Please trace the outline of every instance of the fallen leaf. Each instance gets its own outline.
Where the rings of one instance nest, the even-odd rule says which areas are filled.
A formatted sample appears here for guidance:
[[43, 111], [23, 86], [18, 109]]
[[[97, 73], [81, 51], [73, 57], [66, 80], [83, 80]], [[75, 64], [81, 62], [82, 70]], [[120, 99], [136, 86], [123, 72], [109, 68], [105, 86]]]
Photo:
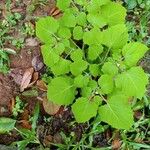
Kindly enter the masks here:
[[43, 100], [43, 107], [46, 113], [48, 113], [50, 115], [55, 115], [59, 110], [61, 106], [58, 105], [53, 103], [52, 101], [48, 101], [47, 97], [46, 99], [45, 97]]
[[115, 150], [119, 150], [121, 145], [121, 141], [119, 139], [115, 139], [112, 143], [112, 148]]
[[20, 123], [19, 124], [22, 128], [31, 129], [31, 125], [28, 120], [22, 120], [18, 122]]
[[26, 70], [23, 76], [20, 88], [20, 92], [21, 92], [25, 91], [23, 90], [27, 88], [32, 78], [32, 77], [34, 70], [33, 68], [30, 68]]
[[42, 80], [38, 80], [37, 83], [37, 87], [42, 91], [47, 91], [47, 87], [46, 83]]
[[40, 71], [44, 66], [42, 59], [40, 55], [36, 56], [32, 59], [32, 65], [35, 71]]
[[53, 7], [50, 12], [50, 16], [53, 16], [55, 18], [59, 18], [62, 14], [62, 13], [57, 7]]
[[27, 86], [30, 87], [35, 84], [39, 77], [39, 73], [38, 72], [34, 72], [32, 79], [32, 82]]

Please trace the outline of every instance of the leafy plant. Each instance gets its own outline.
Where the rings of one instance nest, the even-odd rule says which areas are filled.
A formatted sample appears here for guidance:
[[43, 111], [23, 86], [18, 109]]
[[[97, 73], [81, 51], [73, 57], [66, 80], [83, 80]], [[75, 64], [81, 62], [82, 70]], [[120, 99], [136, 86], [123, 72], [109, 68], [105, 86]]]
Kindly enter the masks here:
[[118, 3], [107, 0], [89, 0], [91, 1], [83, 0], [66, 0], [65, 2], [61, 0], [57, 0], [57, 6], [64, 14], [57, 20], [49, 16], [39, 19], [36, 24], [36, 34], [43, 44], [41, 50], [45, 64], [50, 68], [52, 75], [52, 79], [48, 86], [48, 91], [47, 96], [49, 100], [61, 105], [68, 105], [72, 104], [72, 110], [76, 120], [80, 123], [85, 122], [97, 115], [99, 116], [100, 120], [109, 124], [116, 128], [129, 129], [134, 123], [131, 105], [133, 98], [141, 99], [144, 95], [146, 91], [146, 86], [148, 83], [148, 77], [140, 66], [137, 66], [137, 62], [142, 58], [148, 49], [144, 44], [137, 42], [130, 42], [128, 39], [128, 31], [125, 25], [126, 9]]

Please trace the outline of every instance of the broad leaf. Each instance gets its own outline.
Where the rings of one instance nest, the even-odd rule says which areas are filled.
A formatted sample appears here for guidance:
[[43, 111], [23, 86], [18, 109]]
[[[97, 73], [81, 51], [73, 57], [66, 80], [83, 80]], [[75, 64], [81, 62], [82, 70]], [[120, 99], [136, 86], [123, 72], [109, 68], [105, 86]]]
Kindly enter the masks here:
[[99, 75], [101, 74], [99, 73], [101, 73], [99, 64], [91, 64], [89, 67], [90, 74], [95, 77]]
[[83, 51], [80, 49], [78, 49], [74, 51], [70, 54], [72, 55], [70, 56], [73, 61], [77, 61], [82, 60], [83, 56]]
[[88, 65], [88, 63], [87, 62], [83, 60], [81, 60], [73, 62], [70, 66], [71, 73], [76, 76], [80, 74], [85, 70], [87, 69]]
[[57, 104], [62, 105], [68, 105], [72, 103], [74, 99], [75, 91], [73, 86], [73, 82], [71, 78], [67, 77], [57, 77], [53, 79], [52, 79], [48, 86], [48, 91], [47, 95], [48, 99], [49, 100]]
[[113, 63], [111, 62], [107, 62], [103, 64], [105, 65], [102, 66], [102, 71], [104, 74], [108, 74], [113, 76], [117, 74], [118, 74], [118, 69], [116, 65]]
[[14, 120], [10, 118], [1, 117], [0, 120], [0, 133], [3, 133], [8, 132], [14, 129], [16, 121], [17, 120]]
[[75, 40], [81, 40], [83, 36], [83, 31], [81, 26], [76, 26], [73, 30], [73, 36]]
[[145, 53], [148, 49], [149, 48], [145, 45], [141, 43], [137, 42], [133, 42], [126, 44], [123, 48], [122, 53], [125, 59], [125, 61], [124, 59], [126, 65], [129, 67], [136, 65], [139, 60], [143, 57]]
[[98, 108], [100, 101], [101, 100], [96, 99], [95, 101], [91, 100], [90, 100], [86, 98], [80, 97], [82, 98], [77, 99], [75, 103], [72, 106], [72, 110], [74, 115], [77, 122], [81, 123], [85, 122], [89, 120], [93, 117], [96, 116]]
[[82, 12], [80, 12], [76, 18], [77, 22], [77, 24], [81, 26], [85, 26], [87, 22], [86, 17], [86, 13]]
[[127, 71], [122, 73], [116, 77], [115, 82], [117, 88], [121, 89], [124, 93], [125, 95], [130, 96], [134, 96], [141, 99], [144, 95], [146, 91], [146, 86], [148, 83], [148, 76], [146, 75], [141, 67], [133, 67]]
[[113, 90], [114, 86], [114, 82], [112, 77], [113, 76], [109, 75], [105, 74], [107, 75], [102, 75], [98, 81], [98, 83], [101, 88], [102, 92], [106, 94], [110, 94]]
[[62, 10], [64, 11], [70, 6], [71, 0], [64, 0], [66, 1], [61, 0], [57, 0], [57, 7]]
[[127, 42], [128, 40], [128, 32], [126, 26], [123, 24], [119, 25], [116, 25], [107, 29], [103, 31], [103, 42], [101, 42], [109, 48], [113, 48], [115, 50], [122, 48]]
[[36, 35], [42, 42], [47, 43], [52, 43], [53, 39], [54, 41], [53, 36], [55, 39], [55, 35], [54, 35], [57, 31], [59, 27], [59, 24], [57, 20], [52, 17], [47, 17], [39, 19], [36, 23]]
[[103, 121], [109, 124], [115, 128], [122, 129], [126, 129], [126, 130], [130, 129], [130, 128], [133, 124], [134, 123], [133, 118], [133, 114], [131, 108], [131, 106], [129, 105], [127, 97], [126, 97], [123, 95], [115, 95], [111, 97], [104, 106], [99, 107], [99, 112], [98, 110], [100, 117], [101, 121]]
[[42, 56], [43, 54], [44, 63], [49, 67], [55, 66], [53, 65], [56, 64], [59, 60], [60, 59], [59, 55], [55, 53], [53, 49], [48, 45], [43, 45], [41, 48]]
[[70, 28], [64, 27], [60, 27], [58, 31], [58, 36], [62, 38], [69, 39], [71, 37], [71, 33], [69, 29]]
[[80, 88], [87, 86], [87, 85], [89, 81], [89, 77], [87, 76], [80, 75], [78, 76], [74, 79], [74, 86]]
[[90, 47], [89, 45], [88, 52], [88, 57], [90, 60], [94, 60], [98, 58], [101, 53], [103, 52], [103, 48], [102, 45], [91, 45]]
[[109, 4], [103, 6], [101, 9], [101, 14], [105, 19], [108, 25], [111, 26], [119, 24], [123, 24], [125, 22], [126, 10], [121, 4], [115, 2], [112, 2], [108, 3]]

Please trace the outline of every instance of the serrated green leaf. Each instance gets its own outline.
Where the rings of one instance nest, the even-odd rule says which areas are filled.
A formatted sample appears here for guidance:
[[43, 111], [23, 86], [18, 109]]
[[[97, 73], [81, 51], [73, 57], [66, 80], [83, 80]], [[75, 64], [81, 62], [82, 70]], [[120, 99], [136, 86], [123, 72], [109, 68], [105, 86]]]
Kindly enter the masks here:
[[85, 26], [87, 22], [86, 18], [86, 14], [84, 12], [80, 12], [77, 16], [76, 18], [77, 22], [77, 24], [81, 26]]
[[127, 97], [123, 95], [115, 95], [111, 97], [104, 106], [99, 107], [99, 111], [98, 112], [100, 116], [101, 120], [109, 124], [115, 128], [122, 129], [126, 129], [126, 130], [130, 129], [130, 128], [133, 124], [134, 123], [133, 118], [133, 113], [131, 109], [131, 106], [129, 105]]
[[54, 39], [53, 40], [53, 36], [57, 31], [59, 27], [59, 24], [57, 20], [52, 17], [46, 17], [44, 18], [40, 18], [36, 23], [36, 35], [42, 42], [47, 43], [52, 43]]
[[59, 19], [60, 25], [67, 27], [75, 27], [76, 23], [76, 18], [72, 11], [68, 10], [64, 12], [62, 17]]
[[126, 44], [123, 48], [122, 53], [125, 59], [124, 62], [125, 60], [125, 64], [129, 67], [136, 65], [138, 61], [142, 58], [148, 49], [149, 48], [145, 45], [141, 43], [137, 42], [133, 42]]
[[49, 67], [55, 66], [53, 65], [55, 64], [59, 61], [60, 57], [59, 55], [55, 53], [53, 49], [48, 45], [43, 45], [41, 48], [42, 56], [43, 54], [44, 63]]
[[107, 62], [103, 64], [105, 65], [102, 66], [102, 71], [104, 74], [108, 74], [113, 76], [117, 74], [118, 74], [118, 69], [116, 65], [113, 63], [111, 62]]
[[116, 77], [115, 81], [116, 87], [122, 90], [123, 91], [125, 95], [130, 96], [135, 96], [137, 98], [141, 99], [144, 95], [146, 91], [146, 86], [148, 83], [148, 76], [146, 75], [141, 67], [133, 67], [127, 71], [122, 73]]
[[103, 48], [102, 45], [91, 45], [90, 47], [89, 45], [88, 52], [88, 57], [90, 60], [94, 60], [98, 58], [101, 53], [103, 52]]
[[91, 75], [95, 77], [100, 75], [100, 68], [99, 64], [92, 64], [89, 66], [89, 70], [91, 74]]
[[64, 27], [60, 27], [58, 31], [58, 36], [62, 38], [69, 39], [71, 37], [71, 33], [69, 29], [70, 28]]
[[75, 90], [73, 86], [73, 80], [71, 78], [67, 77], [57, 77], [53, 79], [52, 79], [48, 86], [48, 91], [47, 96], [49, 100], [57, 104], [62, 105], [68, 105], [72, 103], [74, 99], [75, 94]]
[[111, 48], [115, 49], [114, 50], [122, 48], [127, 42], [128, 40], [128, 32], [126, 26], [123, 24], [118, 24], [120, 25], [116, 25], [107, 29], [104, 31], [103, 32], [103, 41], [102, 43], [108, 47]]
[[78, 75], [79, 76], [75, 77], [74, 82], [74, 86], [80, 88], [87, 86], [87, 85], [89, 81], [89, 77], [88, 76]]
[[10, 118], [1, 117], [0, 120], [0, 133], [5, 133], [10, 131], [14, 129], [16, 121], [17, 120], [14, 120]]
[[100, 45], [102, 42], [102, 32], [97, 28], [93, 28], [92, 30], [85, 32], [84, 33], [83, 37], [83, 41], [85, 44], [92, 45]]
[[71, 73], [76, 76], [80, 74], [85, 70], [87, 69], [88, 65], [88, 63], [87, 62], [83, 60], [81, 60], [73, 62], [70, 66]]
[[82, 60], [83, 56], [83, 51], [80, 49], [78, 49], [74, 51], [70, 54], [72, 55], [70, 56], [73, 61], [77, 61]]
[[81, 40], [83, 36], [83, 31], [81, 26], [76, 26], [73, 30], [73, 38], [76, 40]]
[[57, 4], [56, 5], [59, 9], [64, 11], [70, 6], [71, 0], [64, 0], [66, 1], [61, 0], [57, 0]]
[[98, 81], [98, 83], [101, 88], [102, 92], [106, 94], [110, 94], [113, 90], [114, 86], [114, 82], [112, 76], [110, 75], [104, 74], [106, 75], [102, 75]]
[[102, 8], [101, 6], [101, 14], [105, 19], [108, 25], [111, 26], [119, 24], [123, 24], [125, 22], [126, 10], [121, 4], [114, 2], [109, 2], [108, 4], [103, 6]]
[[70, 69], [70, 67], [71, 61], [67, 60], [66, 60], [62, 58], [63, 59], [61, 59], [52, 67], [51, 68], [52, 73], [53, 72], [55, 76], [62, 75], [68, 73], [69, 73]]
[[89, 100], [86, 98], [82, 97], [78, 99], [77, 99], [75, 103], [72, 106], [72, 111], [74, 115], [77, 122], [82, 123], [83, 123], [89, 120], [93, 117], [96, 116], [99, 104], [99, 100], [98, 102], [96, 98], [96, 101]]

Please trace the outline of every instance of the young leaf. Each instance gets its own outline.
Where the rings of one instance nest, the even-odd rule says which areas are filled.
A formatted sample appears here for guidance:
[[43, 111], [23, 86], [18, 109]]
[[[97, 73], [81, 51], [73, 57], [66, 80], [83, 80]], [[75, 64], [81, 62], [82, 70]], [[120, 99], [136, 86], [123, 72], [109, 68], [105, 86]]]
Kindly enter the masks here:
[[80, 74], [85, 70], [87, 69], [88, 65], [88, 63], [87, 62], [83, 60], [81, 60], [73, 62], [70, 66], [71, 73], [76, 76]]
[[131, 108], [131, 107], [128, 103], [128, 98], [123, 95], [115, 95], [111, 97], [107, 102], [108, 103], [104, 105], [100, 107], [99, 106], [99, 110], [98, 112], [100, 116], [101, 120], [102, 121], [103, 121], [109, 124], [115, 128], [121, 129], [125, 129], [127, 130], [132, 126], [134, 121], [133, 120], [133, 114]]
[[73, 13], [72, 11], [68, 10], [66, 11], [65, 11], [63, 15], [59, 20], [61, 26], [71, 27], [75, 27], [76, 23], [76, 18]]
[[89, 77], [87, 76], [80, 75], [76, 77], [75, 76], [74, 82], [74, 86], [80, 88], [87, 86], [87, 85], [89, 81]]
[[43, 45], [41, 48], [42, 56], [43, 54], [44, 63], [49, 67], [51, 67], [58, 62], [60, 58], [59, 55], [54, 52], [52, 48], [48, 45]]
[[36, 23], [36, 35], [42, 42], [47, 43], [52, 43], [53, 39], [52, 37], [57, 31], [59, 27], [59, 24], [57, 20], [52, 17], [47, 17], [39, 19]]
[[80, 12], [76, 18], [77, 22], [77, 24], [81, 26], [85, 26], [87, 22], [86, 17], [86, 13], [82, 12]]
[[83, 123], [91, 119], [92, 117], [96, 116], [98, 108], [100, 101], [99, 102], [96, 98], [96, 101], [88, 100], [87, 98], [81, 97], [82, 98], [78, 98], [74, 104], [72, 106], [72, 110], [74, 115], [77, 122], [82, 123]]
[[69, 39], [71, 37], [71, 33], [69, 29], [70, 28], [64, 27], [61, 26], [58, 31], [58, 36], [62, 38]]
[[112, 48], [116, 50], [121, 48], [127, 43], [128, 39], [128, 32], [126, 26], [123, 24], [118, 24], [120, 25], [116, 25], [107, 29], [103, 31], [103, 41], [102, 43], [107, 46], [107, 47]]
[[66, 1], [61, 0], [57, 0], [57, 7], [62, 10], [64, 11], [70, 6], [71, 0], [64, 0]]
[[124, 59], [125, 63], [128, 67], [132, 67], [132, 66], [136, 65], [140, 58], [141, 59], [144, 55], [145, 53], [148, 49], [149, 48], [145, 45], [141, 43], [137, 42], [133, 42], [126, 44], [123, 48], [122, 53], [125, 59], [125, 61]]
[[52, 79], [48, 86], [48, 91], [47, 96], [49, 100], [57, 104], [62, 105], [68, 105], [72, 103], [74, 99], [75, 91], [73, 86], [73, 82], [71, 78], [67, 77], [57, 77], [53, 79]]
[[93, 28], [92, 30], [85, 32], [84, 31], [83, 40], [84, 44], [92, 45], [96, 44], [94, 45], [100, 45], [102, 42], [102, 32], [97, 28]]
[[70, 56], [73, 61], [77, 61], [82, 60], [83, 56], [83, 51], [80, 49], [78, 49], [74, 51], [70, 54], [72, 55]]
[[96, 76], [100, 75], [100, 68], [99, 64], [92, 64], [89, 66], [89, 70], [92, 76], [96, 77]]
[[14, 129], [16, 121], [17, 120], [14, 120], [10, 118], [1, 117], [0, 120], [0, 133], [3, 133], [8, 132]]
[[102, 75], [98, 81], [98, 83], [101, 88], [102, 92], [106, 94], [110, 94], [113, 90], [114, 86], [114, 84], [112, 76], [105, 74], [106, 75]]
[[73, 36], [75, 40], [81, 40], [83, 36], [83, 31], [81, 26], [76, 26], [73, 30]]
[[118, 74], [118, 69], [116, 65], [113, 63], [111, 62], [107, 62], [103, 64], [105, 65], [102, 66], [102, 71], [104, 74], [108, 74], [113, 76], [117, 74]]
[[116, 77], [115, 81], [116, 87], [122, 90], [123, 91], [125, 95], [130, 96], [135, 96], [137, 98], [141, 99], [144, 95], [146, 91], [146, 86], [148, 83], [148, 76], [146, 75], [141, 67], [133, 67], [127, 71], [122, 73]]
[[70, 67], [71, 61], [63, 59], [62, 57], [52, 68], [51, 66], [51, 69], [55, 76], [62, 75], [68, 73], [69, 73], [70, 69]]
[[99, 45], [91, 45], [90, 47], [89, 45], [88, 53], [88, 57], [90, 60], [94, 60], [98, 58], [101, 53], [103, 52], [103, 48], [102, 45], [97, 46]]
[[109, 26], [113, 26], [119, 24], [123, 24], [125, 22], [126, 10], [121, 4], [114, 2], [109, 2], [109, 3], [105, 5], [102, 7], [101, 8], [101, 14], [105, 19], [107, 23]]

